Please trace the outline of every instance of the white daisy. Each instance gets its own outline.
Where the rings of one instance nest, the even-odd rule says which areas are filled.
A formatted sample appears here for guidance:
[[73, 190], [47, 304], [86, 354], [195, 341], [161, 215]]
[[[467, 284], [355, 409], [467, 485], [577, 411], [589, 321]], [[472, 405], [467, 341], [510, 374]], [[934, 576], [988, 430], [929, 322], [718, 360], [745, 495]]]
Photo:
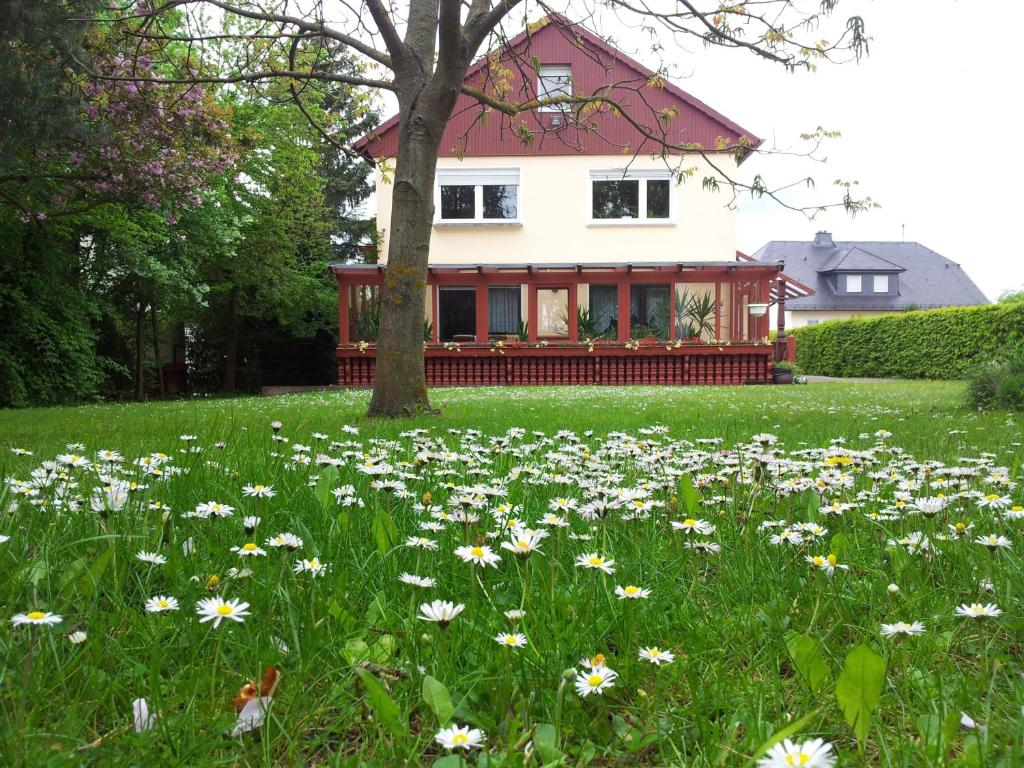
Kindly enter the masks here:
[[248, 614], [249, 603], [241, 602], [237, 599], [226, 601], [219, 597], [202, 599], [197, 603], [196, 610], [200, 617], [200, 623], [214, 621], [213, 627], [218, 627], [222, 621], [230, 619], [241, 624]]
[[500, 555], [492, 551], [490, 547], [486, 546], [477, 545], [475, 546], [463, 546], [456, 549], [454, 553], [465, 562], [471, 562], [477, 565], [484, 566], [489, 565], [496, 568], [501, 559]]
[[588, 569], [596, 569], [612, 575], [615, 571], [614, 567], [615, 559], [608, 559], [596, 553], [590, 553], [581, 555], [575, 560], [575, 566]]
[[759, 768], [832, 768], [835, 764], [835, 757], [832, 753], [832, 745], [819, 738], [797, 744], [787, 739], [772, 746], [766, 754], [758, 762]]
[[883, 623], [881, 626], [881, 634], [885, 637], [891, 637], [903, 634], [911, 636], [922, 635], [925, 631], [925, 627], [923, 623], [919, 621], [915, 621], [912, 623], [899, 622], [888, 624]]
[[653, 647], [643, 647], [639, 649], [638, 655], [639, 659], [647, 661], [657, 666], [664, 664], [669, 664], [673, 662], [675, 658], [672, 652], [660, 649], [652, 646]]
[[520, 633], [503, 633], [498, 635], [494, 638], [497, 643], [504, 646], [514, 648], [520, 648], [527, 645], [527, 639], [525, 635]]
[[466, 751], [483, 746], [485, 735], [482, 730], [465, 726], [454, 725], [440, 730], [435, 736], [435, 741], [447, 750], [461, 749]]
[[236, 553], [240, 556], [266, 556], [267, 552], [263, 549], [253, 542], [248, 542], [240, 546], [231, 547], [231, 551]]
[[613, 686], [618, 674], [607, 666], [601, 665], [592, 667], [578, 674], [575, 683], [576, 689], [579, 695], [584, 698], [593, 693], [601, 694], [608, 688]]
[[624, 587], [620, 585], [615, 587], [615, 593], [619, 599], [642, 599], [647, 598], [651, 595], [651, 590], [633, 585], [628, 585]]
[[38, 625], [55, 625], [59, 623], [63, 620], [61, 616], [48, 612], [36, 610], [27, 613], [19, 614], [15, 614], [11, 619], [12, 624], [16, 626], [29, 624]]
[[436, 579], [432, 577], [423, 577], [405, 572], [403, 572], [399, 577], [399, 581], [406, 584], [423, 588], [428, 588], [436, 586]]
[[143, 551], [140, 551], [136, 554], [136, 558], [141, 561], [157, 566], [166, 564], [167, 558], [159, 553]]
[[443, 628], [447, 626], [456, 616], [464, 610], [465, 606], [462, 604], [455, 604], [449, 601], [435, 600], [429, 603], [424, 603], [420, 605], [420, 619], [437, 623]]
[[265, 498], [274, 497], [276, 493], [272, 485], [255, 484], [253, 485], [247, 485], [243, 487], [243, 494], [248, 497]]
[[963, 604], [955, 609], [955, 614], [962, 617], [976, 618], [997, 617], [1003, 613], [1002, 609], [998, 608], [996, 604], [992, 603], [987, 604], [973, 603], [971, 605]]
[[179, 604], [177, 599], [171, 596], [158, 595], [151, 598], [146, 602], [145, 607], [146, 611], [152, 613], [157, 613], [169, 611], [175, 611], [179, 610]]

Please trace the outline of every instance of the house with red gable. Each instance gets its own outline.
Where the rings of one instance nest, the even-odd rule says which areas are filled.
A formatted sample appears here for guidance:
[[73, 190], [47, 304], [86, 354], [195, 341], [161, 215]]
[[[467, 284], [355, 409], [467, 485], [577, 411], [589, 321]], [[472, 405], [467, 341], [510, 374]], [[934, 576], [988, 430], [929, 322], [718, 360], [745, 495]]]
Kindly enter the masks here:
[[[427, 385], [597, 383], [731, 384], [768, 381], [775, 351], [768, 343], [768, 304], [793, 294], [778, 265], [737, 258], [732, 190], [727, 182], [761, 139], [578, 25], [552, 15], [472, 65], [465, 86], [510, 103], [539, 102], [511, 119], [485, 108], [469, 93], [460, 94], [442, 139], [436, 175], [427, 298], [423, 309]], [[379, 294], [386, 270], [391, 204], [390, 164], [399, 149], [397, 116], [362, 139], [357, 147], [376, 161], [380, 264], [332, 264], [339, 286], [339, 384], [368, 386], [373, 380]], [[558, 104], [560, 96], [602, 93], [599, 104]]]

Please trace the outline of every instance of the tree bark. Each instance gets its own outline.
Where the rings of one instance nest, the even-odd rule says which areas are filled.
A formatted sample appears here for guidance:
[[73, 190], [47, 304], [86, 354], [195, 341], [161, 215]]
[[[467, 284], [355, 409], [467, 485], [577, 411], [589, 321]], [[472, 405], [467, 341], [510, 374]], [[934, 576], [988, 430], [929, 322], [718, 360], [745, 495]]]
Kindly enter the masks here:
[[236, 389], [237, 356], [238, 336], [238, 289], [234, 287], [229, 291], [228, 304], [228, 321], [224, 368], [223, 387], [223, 393], [233, 394]]
[[166, 389], [163, 369], [160, 358], [159, 337], [159, 326], [156, 303], [154, 303], [150, 305], [150, 310], [152, 325], [152, 333], [153, 357], [156, 369], [159, 397], [166, 397]]
[[423, 362], [423, 315], [429, 247], [433, 218], [433, 188], [439, 140], [422, 115], [415, 115], [399, 129], [407, 132], [401, 141], [396, 162], [388, 255], [382, 296], [374, 391], [369, 410], [370, 414], [395, 417], [430, 408]]
[[141, 401], [145, 398], [144, 379], [144, 368], [145, 320], [146, 306], [143, 302], [139, 301], [136, 307], [136, 327], [135, 350], [135, 399]]

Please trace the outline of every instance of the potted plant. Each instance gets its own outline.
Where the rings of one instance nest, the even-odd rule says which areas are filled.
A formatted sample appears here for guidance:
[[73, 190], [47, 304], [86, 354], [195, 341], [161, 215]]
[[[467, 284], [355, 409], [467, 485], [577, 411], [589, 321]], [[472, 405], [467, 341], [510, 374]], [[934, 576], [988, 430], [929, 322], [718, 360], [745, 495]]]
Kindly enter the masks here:
[[790, 384], [794, 383], [794, 377], [797, 371], [797, 366], [791, 362], [785, 361], [775, 362], [772, 368], [772, 380], [774, 384]]

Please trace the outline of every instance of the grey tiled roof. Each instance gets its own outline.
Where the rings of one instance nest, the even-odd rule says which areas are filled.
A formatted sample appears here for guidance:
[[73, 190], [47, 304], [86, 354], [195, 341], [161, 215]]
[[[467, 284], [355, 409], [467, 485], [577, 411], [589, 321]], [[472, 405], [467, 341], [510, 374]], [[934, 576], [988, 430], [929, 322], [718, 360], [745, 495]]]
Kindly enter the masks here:
[[[754, 253], [753, 259], [764, 262], [783, 262], [786, 274], [814, 289], [815, 295], [786, 302], [787, 310], [868, 310], [881, 311], [902, 310], [912, 305], [924, 309], [937, 307], [985, 304], [990, 302], [959, 265], [916, 242], [862, 241], [838, 241], [833, 243], [827, 233], [820, 233], [814, 241], [771, 241]], [[873, 272], [897, 274], [899, 295], [837, 295], [833, 273], [837, 270], [868, 273]]]

